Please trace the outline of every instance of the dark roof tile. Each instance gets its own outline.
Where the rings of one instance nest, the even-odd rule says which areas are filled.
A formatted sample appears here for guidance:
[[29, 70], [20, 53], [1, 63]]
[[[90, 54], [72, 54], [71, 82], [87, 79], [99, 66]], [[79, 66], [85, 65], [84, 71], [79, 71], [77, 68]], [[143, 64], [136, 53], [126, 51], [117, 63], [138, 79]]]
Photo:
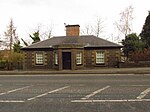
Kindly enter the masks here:
[[85, 47], [119, 47], [121, 48], [122, 46], [118, 44], [111, 42], [95, 36], [91, 35], [85, 35], [83, 36], [61, 36], [55, 37], [42, 41], [35, 43], [29, 46], [23, 48], [23, 49], [38, 48], [50, 48], [55, 45], [69, 44], [82, 45]]

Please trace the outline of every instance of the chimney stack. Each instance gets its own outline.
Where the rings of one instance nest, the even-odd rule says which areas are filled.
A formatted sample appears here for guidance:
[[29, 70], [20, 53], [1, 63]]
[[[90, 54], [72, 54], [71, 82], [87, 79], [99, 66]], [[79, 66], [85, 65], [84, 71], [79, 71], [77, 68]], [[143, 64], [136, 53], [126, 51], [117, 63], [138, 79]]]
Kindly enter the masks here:
[[79, 36], [80, 30], [80, 25], [68, 25], [64, 26], [66, 27], [66, 36]]

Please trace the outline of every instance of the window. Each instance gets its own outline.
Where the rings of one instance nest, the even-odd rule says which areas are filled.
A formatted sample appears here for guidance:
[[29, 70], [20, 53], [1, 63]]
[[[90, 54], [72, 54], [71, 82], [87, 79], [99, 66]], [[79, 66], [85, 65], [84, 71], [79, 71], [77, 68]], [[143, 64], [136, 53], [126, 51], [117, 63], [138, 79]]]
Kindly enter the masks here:
[[76, 55], [76, 63], [77, 65], [82, 64], [82, 53], [80, 52], [79, 51]]
[[43, 53], [36, 53], [36, 64], [41, 65], [45, 64], [44, 63], [44, 60]]
[[104, 51], [97, 51], [96, 54], [96, 64], [104, 64], [105, 62], [105, 56]]
[[58, 53], [56, 53], [54, 54], [55, 58], [55, 64], [58, 65]]

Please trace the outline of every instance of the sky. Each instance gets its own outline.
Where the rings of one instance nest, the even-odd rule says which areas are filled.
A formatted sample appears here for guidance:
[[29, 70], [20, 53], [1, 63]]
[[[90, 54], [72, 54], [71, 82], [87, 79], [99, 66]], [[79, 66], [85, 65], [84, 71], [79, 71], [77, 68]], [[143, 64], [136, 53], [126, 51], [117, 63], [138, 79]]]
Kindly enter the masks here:
[[69, 24], [78, 24], [80, 25], [80, 29], [82, 29], [88, 24], [93, 24], [97, 17], [101, 18], [104, 22], [104, 25], [103, 34], [101, 38], [107, 39], [111, 41], [114, 41], [114, 37], [116, 36], [116, 30], [114, 24], [114, 22], [119, 20], [120, 16], [119, 13], [123, 11], [127, 7], [131, 5], [134, 8], [133, 13], [134, 18], [132, 24], [133, 28], [133, 32], [135, 32], [138, 34], [141, 32], [143, 25], [148, 14], [148, 10], [150, 10], [150, 0], [0, 0], [0, 36], [2, 41], [4, 33], [4, 32], [9, 24], [11, 18], [13, 19], [14, 25], [17, 29], [17, 33], [19, 37], [24, 39], [27, 40], [29, 39], [29, 34], [32, 34], [40, 25], [40, 28], [43, 32], [47, 30], [51, 27], [52, 27], [52, 35], [55, 36], [64, 36], [65, 34], [65, 28], [64, 23]]

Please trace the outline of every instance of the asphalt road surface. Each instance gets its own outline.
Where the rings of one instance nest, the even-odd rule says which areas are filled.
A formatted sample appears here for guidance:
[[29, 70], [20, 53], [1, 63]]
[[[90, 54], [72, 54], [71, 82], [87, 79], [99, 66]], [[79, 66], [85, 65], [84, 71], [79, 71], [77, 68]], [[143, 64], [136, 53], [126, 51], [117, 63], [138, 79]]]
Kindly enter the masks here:
[[65, 75], [35, 76], [0, 76], [0, 112], [150, 112], [150, 74], [142, 75], [143, 74], [135, 75], [120, 75], [108, 74], [104, 75], [84, 74], [74, 74], [70, 75]]

